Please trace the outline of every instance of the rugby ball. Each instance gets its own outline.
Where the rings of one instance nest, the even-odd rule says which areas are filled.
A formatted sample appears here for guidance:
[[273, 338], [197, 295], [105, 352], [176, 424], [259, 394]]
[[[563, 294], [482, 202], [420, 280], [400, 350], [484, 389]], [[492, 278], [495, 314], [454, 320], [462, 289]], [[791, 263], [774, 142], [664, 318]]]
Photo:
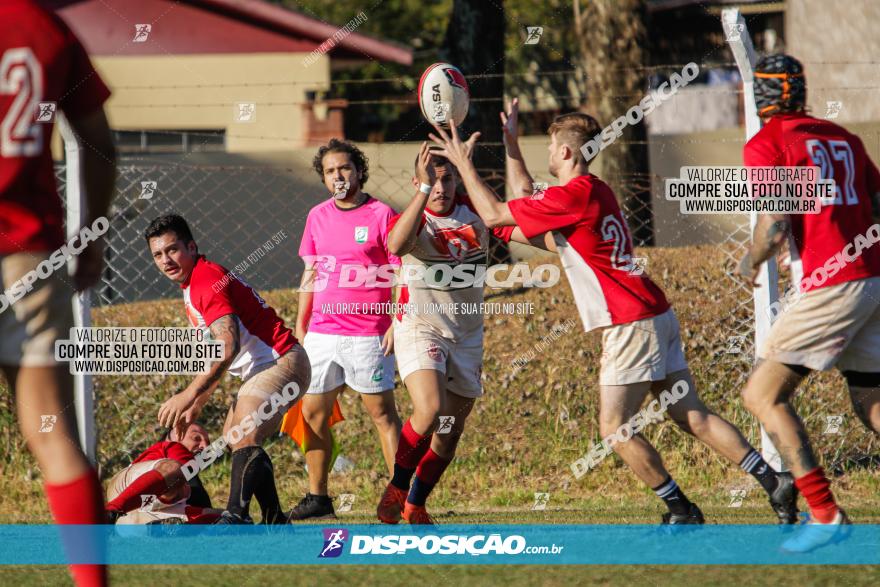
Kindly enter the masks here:
[[470, 95], [468, 86], [464, 76], [459, 69], [449, 63], [435, 63], [425, 70], [420, 79], [417, 92], [421, 113], [429, 123], [448, 128], [448, 119], [453, 118], [459, 125], [467, 116]]

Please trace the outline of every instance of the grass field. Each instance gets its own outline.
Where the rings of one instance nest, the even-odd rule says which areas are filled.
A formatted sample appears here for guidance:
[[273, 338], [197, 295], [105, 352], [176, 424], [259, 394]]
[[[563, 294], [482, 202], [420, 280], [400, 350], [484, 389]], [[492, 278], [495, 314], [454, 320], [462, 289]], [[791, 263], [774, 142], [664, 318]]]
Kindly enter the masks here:
[[[647, 488], [640, 486], [614, 455], [579, 480], [574, 478], [569, 465], [598, 441], [597, 392], [600, 336], [572, 330], [554, 334], [553, 328], [578, 317], [565, 279], [554, 288], [511, 292], [487, 292], [492, 301], [532, 303], [534, 315], [487, 316], [484, 361], [485, 397], [477, 403], [455, 461], [429, 503], [439, 522], [546, 523], [656, 523], [664, 508]], [[498, 581], [515, 585], [653, 583], [659, 571], [667, 582], [708, 584], [796, 582], [813, 585], [877, 585], [877, 569], [643, 568], [418, 568], [375, 569], [171, 568], [151, 567], [149, 579], [137, 568], [113, 569], [121, 584], [147, 585], [173, 581], [217, 585], [252, 585], [274, 583], [318, 584], [341, 579], [354, 585], [378, 582], [393, 584], [438, 577], [464, 585]], [[740, 427], [753, 442], [759, 442], [758, 426], [743, 408], [739, 394], [750, 366], [748, 356], [726, 353], [730, 337], [743, 333], [749, 302], [726, 274], [732, 267], [719, 246], [646, 250], [638, 253], [648, 258], [648, 273], [665, 289], [681, 322], [685, 351], [700, 392], [708, 405]], [[796, 400], [822, 462], [834, 475], [834, 489], [855, 522], [880, 522], [880, 475], [869, 458], [878, 452], [878, 442], [853, 415], [841, 377], [833, 373], [812, 376]], [[644, 432], [659, 449], [670, 471], [691, 499], [700, 504], [710, 523], [773, 523], [773, 518], [762, 491], [751, 479], [664, 420]], [[96, 382], [100, 472], [105, 480], [160, 435], [155, 418], [160, 402], [185, 385], [184, 377], [151, 377], [98, 377]], [[356, 464], [351, 472], [331, 474], [331, 494], [354, 494], [353, 511], [342, 515], [342, 521], [369, 522], [386, 479], [378, 443], [355, 394], [348, 392], [341, 401], [347, 421], [335, 428], [343, 453]], [[3, 392], [0, 419], [0, 523], [49, 523], [39, 472], [14, 429], [10, 394]], [[94, 325], [135, 326], [186, 326], [180, 299], [108, 307], [94, 312]], [[301, 455], [288, 439], [277, 439], [267, 448], [274, 461], [282, 502], [294, 506], [308, 485]], [[0, 569], [0, 584], [50, 584], [66, 580], [62, 569]], [[202, 416], [209, 431], [216, 436], [236, 387], [227, 377]], [[229, 469], [228, 456], [201, 474], [216, 504], [225, 504]], [[264, 296], [290, 324], [296, 315], [296, 293], [283, 289]], [[531, 512], [535, 491], [551, 494], [546, 512]], [[824, 434], [827, 416], [844, 415], [840, 432]], [[406, 392], [398, 382], [398, 408], [405, 418], [411, 408]], [[731, 489], [749, 490], [741, 507], [730, 507]], [[531, 353], [535, 357], [516, 373], [512, 361]]]

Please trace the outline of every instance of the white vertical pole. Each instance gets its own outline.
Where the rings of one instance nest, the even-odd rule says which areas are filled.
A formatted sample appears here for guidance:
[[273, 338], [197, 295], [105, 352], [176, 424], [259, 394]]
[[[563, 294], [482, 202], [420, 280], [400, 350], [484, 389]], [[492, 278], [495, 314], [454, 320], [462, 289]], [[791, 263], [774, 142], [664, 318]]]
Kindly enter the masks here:
[[[743, 82], [743, 97], [747, 142], [761, 129], [761, 121], [758, 115], [754, 97], [754, 67], [757, 57], [743, 17], [737, 8], [727, 8], [722, 11], [722, 22], [724, 33], [733, 54]], [[778, 274], [775, 259], [770, 258], [761, 268], [758, 277], [759, 286], [753, 290], [755, 321], [755, 334], [754, 345], [756, 353], [767, 337], [771, 324], [768, 309], [778, 298]], [[781, 471], [783, 467], [781, 456], [761, 425], [761, 448], [764, 459], [777, 471]], [[753, 211], [750, 216], [750, 235], [753, 233], [758, 217]]]
[[[86, 203], [81, 174], [81, 146], [67, 120], [59, 112], [57, 121], [59, 130], [64, 143], [65, 157], [66, 221], [68, 239], [76, 234], [85, 221], [87, 216]], [[94, 411], [93, 382], [92, 375], [74, 374], [74, 395], [80, 444], [86, 455], [92, 463], [96, 464], [96, 433]], [[79, 327], [91, 327], [91, 290], [87, 290], [73, 296], [74, 326]], [[68, 271], [72, 273], [77, 260], [74, 256], [69, 262]]]

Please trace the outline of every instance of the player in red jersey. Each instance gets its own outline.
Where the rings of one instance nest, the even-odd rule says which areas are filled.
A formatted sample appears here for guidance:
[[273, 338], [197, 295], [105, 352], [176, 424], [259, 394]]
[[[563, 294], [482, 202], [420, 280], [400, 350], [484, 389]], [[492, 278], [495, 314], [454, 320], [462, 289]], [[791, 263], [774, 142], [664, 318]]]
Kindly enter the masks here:
[[422, 273], [424, 277], [404, 277], [398, 301], [413, 306], [413, 310], [397, 316], [394, 325], [394, 337], [399, 373], [413, 402], [413, 413], [403, 426], [395, 455], [393, 475], [376, 510], [379, 521], [396, 524], [402, 518], [412, 524], [434, 524], [425, 507], [426, 500], [453, 459], [467, 419], [476, 401], [483, 393], [481, 378], [483, 343], [483, 316], [479, 313], [438, 312], [432, 308], [472, 305], [478, 306], [483, 300], [482, 283], [446, 282], [429, 277], [437, 271], [461, 274], [463, 279], [473, 278], [486, 265], [490, 233], [508, 241], [511, 230], [497, 229], [491, 232], [464, 196], [458, 192], [459, 176], [447, 160], [432, 156], [425, 142], [416, 160], [416, 175], [412, 183], [419, 189], [406, 209], [391, 220], [387, 246], [393, 254], [403, 257], [403, 275]]
[[170, 430], [167, 439], [153, 444], [135, 458], [132, 464], [112, 477], [108, 484], [108, 516], [112, 522], [123, 524], [144, 524], [174, 521], [179, 523], [212, 524], [221, 516], [223, 510], [211, 509], [210, 500], [197, 475], [187, 480], [181, 467], [193, 461], [196, 454], [207, 447], [210, 442], [207, 431], [196, 423], [188, 425], [182, 437], [175, 428]]
[[828, 370], [836, 366], [846, 378], [855, 412], [867, 427], [880, 434], [880, 249], [876, 244], [880, 237], [880, 173], [868, 156], [860, 139], [833, 122], [815, 118], [805, 113], [806, 85], [802, 64], [786, 54], [763, 57], [756, 67], [755, 98], [764, 126], [744, 147], [744, 163], [748, 166], [818, 166], [822, 178], [835, 180], [834, 196], [823, 200], [819, 214], [759, 216], [749, 253], [740, 264], [740, 273], [752, 284], [761, 265], [775, 254], [787, 239], [789, 245], [795, 295], [775, 310], [777, 317], [758, 355], [759, 361], [744, 390], [745, 405], [763, 424], [809, 505], [812, 515], [811, 526], [785, 544], [787, 550], [806, 551], [846, 535], [848, 518], [836, 504], [828, 480], [812, 452], [805, 428], [788, 400], [810, 370]]
[[[260, 505], [264, 523], [286, 523], [287, 517], [281, 510], [270, 456], [260, 447], [263, 441], [278, 430], [284, 415], [302, 396], [310, 382], [310, 365], [305, 352], [290, 329], [256, 291], [234, 274], [201, 255], [188, 225], [181, 216], [167, 215], [153, 220], [144, 233], [156, 266], [168, 278], [178, 283], [183, 291], [186, 313], [191, 325], [224, 344], [224, 356], [205, 373], [196, 377], [188, 387], [165, 402], [159, 410], [159, 423], [167, 427], [183, 428], [195, 420], [226, 371], [244, 380], [225, 422], [224, 437], [232, 448], [231, 485], [229, 500], [219, 523], [250, 523], [249, 504], [254, 496]], [[286, 403], [276, 406], [276, 399], [286, 394], [292, 383], [296, 396]], [[266, 418], [257, 425], [253, 414], [258, 414]]]
[[439, 136], [430, 136], [460, 170], [466, 188], [478, 212], [489, 227], [516, 226], [524, 237], [534, 239], [552, 232], [552, 244], [560, 256], [586, 331], [603, 327], [600, 379], [600, 431], [603, 439], [616, 438], [613, 449], [665, 503], [670, 511], [662, 516], [665, 524], [701, 524], [704, 520], [699, 508], [689, 501], [664, 467], [660, 455], [637, 430], [645, 426], [638, 412], [649, 392], [655, 395], [677, 425], [755, 477], [767, 493], [781, 524], [797, 521], [796, 493], [790, 476], [774, 472], [734, 426], [707, 409], [698, 396], [682, 350], [677, 319], [660, 288], [641, 271], [634, 271], [631, 236], [612, 190], [595, 175], [590, 174], [581, 147], [602, 130], [595, 119], [583, 113], [559, 115], [550, 128], [549, 171], [562, 185], [536, 193], [517, 144], [517, 104], [515, 100], [508, 114], [501, 113], [509, 170], [517, 192], [529, 196], [502, 203], [480, 178], [468, 156], [469, 150], [460, 140], [453, 120], [451, 136], [435, 126]]
[[[10, 0], [0, 3], [0, 277], [0, 366], [16, 397], [19, 425], [28, 447], [39, 463], [52, 516], [58, 524], [104, 524], [103, 496], [97, 476], [79, 446], [73, 396], [73, 380], [66, 366], [58, 366], [54, 354], [54, 340], [67, 337], [73, 324], [71, 295], [95, 285], [101, 274], [102, 246], [100, 239], [85, 246], [82, 239], [74, 239], [72, 248], [81, 248], [72, 280], [68, 278], [65, 263], [69, 252], [58, 253], [64, 243], [64, 210], [57, 192], [50, 143], [56, 113], [62, 111], [81, 141], [87, 211], [84, 226], [91, 226], [106, 215], [113, 195], [115, 174], [115, 149], [102, 106], [110, 93], [93, 68], [83, 47], [60, 18], [30, 0]], [[77, 585], [102, 585], [107, 583], [106, 567], [95, 565], [74, 565], [71, 569]], [[41, 431], [42, 416], [56, 421], [50, 431]]]

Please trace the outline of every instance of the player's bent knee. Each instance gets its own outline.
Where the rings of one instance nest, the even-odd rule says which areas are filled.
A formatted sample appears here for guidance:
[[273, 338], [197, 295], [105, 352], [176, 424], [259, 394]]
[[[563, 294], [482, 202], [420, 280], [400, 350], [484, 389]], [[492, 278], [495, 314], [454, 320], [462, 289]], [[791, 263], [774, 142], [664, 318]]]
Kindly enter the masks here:
[[160, 459], [154, 464], [153, 469], [158, 472], [164, 477], [167, 478], [174, 475], [179, 472], [181, 468], [179, 463], [171, 459]]

